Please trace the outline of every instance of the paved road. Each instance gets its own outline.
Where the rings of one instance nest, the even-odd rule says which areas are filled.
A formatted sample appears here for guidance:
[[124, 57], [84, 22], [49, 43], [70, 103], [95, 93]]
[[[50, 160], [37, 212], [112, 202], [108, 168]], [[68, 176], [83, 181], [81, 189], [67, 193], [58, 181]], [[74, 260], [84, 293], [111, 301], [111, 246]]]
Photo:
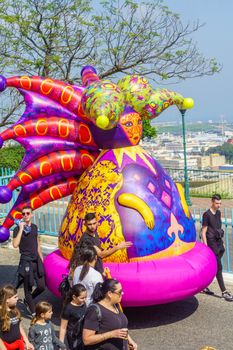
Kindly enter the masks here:
[[[180, 302], [150, 307], [124, 309], [129, 321], [130, 333], [139, 345], [139, 350], [199, 350], [202, 346], [207, 345], [213, 346], [218, 350], [233, 350], [233, 303], [227, 302], [220, 298], [198, 294], [198, 295]], [[15, 276], [18, 262], [18, 251], [10, 248], [4, 248], [0, 247], [0, 284], [2, 285], [8, 282], [12, 282]], [[61, 308], [61, 301], [55, 297], [47, 290], [42, 296], [41, 299], [47, 300], [53, 304], [54, 312], [53, 322], [58, 330], [59, 316]], [[21, 310], [23, 315], [23, 323], [26, 329], [29, 326], [30, 320], [23, 305], [19, 304]], [[218, 287], [214, 282], [210, 287], [218, 293]], [[21, 288], [18, 293], [22, 299], [23, 292]]]

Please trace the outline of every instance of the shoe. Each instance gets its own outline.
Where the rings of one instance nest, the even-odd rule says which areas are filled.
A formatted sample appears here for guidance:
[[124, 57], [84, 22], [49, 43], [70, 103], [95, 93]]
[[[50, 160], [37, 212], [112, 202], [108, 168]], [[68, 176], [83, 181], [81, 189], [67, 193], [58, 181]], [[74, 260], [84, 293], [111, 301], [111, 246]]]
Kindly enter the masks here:
[[206, 294], [210, 295], [214, 295], [214, 293], [215, 292], [211, 291], [208, 287], [206, 288], [202, 291]]
[[26, 308], [29, 314], [32, 316], [33, 314], [30, 309], [29, 305], [26, 300], [25, 298], [23, 301], [24, 305]]
[[233, 301], [233, 296], [230, 292], [226, 291], [222, 293], [222, 297], [227, 301]]

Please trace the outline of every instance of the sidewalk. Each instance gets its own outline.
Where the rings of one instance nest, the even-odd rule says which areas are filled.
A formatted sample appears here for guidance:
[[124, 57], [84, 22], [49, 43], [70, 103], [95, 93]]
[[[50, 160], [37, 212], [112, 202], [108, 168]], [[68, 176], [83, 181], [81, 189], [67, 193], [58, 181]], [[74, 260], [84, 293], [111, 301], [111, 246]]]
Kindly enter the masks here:
[[[233, 303], [226, 302], [223, 298], [208, 296], [204, 294], [199, 294], [185, 300], [164, 305], [160, 305], [147, 307], [138, 307], [125, 309], [124, 311], [128, 318], [130, 334], [138, 344], [138, 350], [197, 350], [206, 345], [212, 346], [219, 350], [233, 350], [232, 316], [233, 308]], [[13, 249], [0, 247], [0, 284], [11, 283], [14, 279], [17, 268], [19, 256], [17, 249]], [[60, 322], [60, 316], [62, 305], [61, 299], [54, 296], [47, 290], [38, 298], [41, 300], [46, 300], [52, 304], [54, 313], [52, 322], [55, 324], [55, 329], [58, 330]], [[30, 320], [22, 303], [18, 303], [23, 316], [22, 322], [27, 331], [30, 324]], [[219, 289], [215, 282], [210, 287], [219, 295]], [[23, 300], [23, 289], [19, 288], [19, 297]], [[228, 286], [229, 290], [233, 291], [232, 287]]]

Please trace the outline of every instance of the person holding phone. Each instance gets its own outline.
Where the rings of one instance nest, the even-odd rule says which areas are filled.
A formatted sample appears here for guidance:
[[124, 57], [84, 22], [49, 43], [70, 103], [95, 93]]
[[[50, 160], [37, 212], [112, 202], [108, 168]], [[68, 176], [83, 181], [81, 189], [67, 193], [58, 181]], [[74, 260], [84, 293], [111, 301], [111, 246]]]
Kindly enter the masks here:
[[[25, 296], [24, 303], [30, 313], [34, 316], [35, 310], [35, 306], [34, 299], [45, 290], [45, 284], [43, 262], [43, 257], [38, 236], [38, 230], [37, 226], [32, 221], [32, 217], [33, 215], [31, 206], [26, 206], [22, 208], [22, 219], [15, 228], [13, 232], [13, 248], [19, 248], [20, 254], [20, 259], [18, 269], [18, 278], [17, 289], [22, 282], [24, 286], [24, 292]], [[36, 289], [32, 292], [33, 285], [36, 281]]]

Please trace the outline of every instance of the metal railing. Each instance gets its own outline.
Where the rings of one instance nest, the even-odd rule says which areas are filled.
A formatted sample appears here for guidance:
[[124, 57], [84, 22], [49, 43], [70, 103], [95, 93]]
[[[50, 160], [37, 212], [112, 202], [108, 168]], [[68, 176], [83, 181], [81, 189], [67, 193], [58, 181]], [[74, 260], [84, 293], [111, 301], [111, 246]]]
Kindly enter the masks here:
[[[212, 193], [217, 193], [221, 194], [222, 198], [229, 198], [227, 199], [233, 198], [233, 171], [218, 171], [206, 170], [188, 169], [188, 177], [189, 181], [190, 195], [194, 197], [211, 197]], [[175, 182], [178, 182], [184, 185], [184, 170], [180, 168], [164, 168], [167, 172]]]
[[[223, 264], [223, 268], [225, 272], [233, 273], [233, 208], [225, 208], [221, 210], [222, 226], [223, 229], [225, 233], [224, 235], [225, 253], [222, 260]], [[204, 212], [204, 210], [191, 208], [191, 212], [195, 223], [197, 235], [197, 240], [200, 240], [200, 234], [202, 222], [202, 216]]]
[[0, 167], [0, 177], [4, 177], [11, 176], [16, 172], [10, 168], [6, 168]]
[[[33, 222], [37, 224], [39, 229], [39, 233], [48, 235], [53, 236], [57, 236], [58, 234], [59, 226], [61, 222], [69, 202], [69, 197], [68, 197], [52, 202], [34, 211]], [[7, 215], [10, 210], [13, 206], [18, 196], [19, 191], [17, 190], [13, 192], [11, 201], [5, 204], [0, 204], [0, 218], [4, 219]], [[0, 177], [0, 186], [7, 185], [10, 180], [15, 173], [16, 172], [9, 169], [4, 168], [0, 168], [0, 174], [5, 174]]]
[[[14, 204], [18, 196], [19, 192], [17, 191], [13, 191], [12, 197], [11, 201], [5, 204], [0, 204], [0, 218], [4, 218], [8, 213]], [[10, 180], [15, 173], [16, 172], [9, 168], [0, 168], [0, 186], [4, 186], [7, 185]]]
[[[60, 224], [64, 215], [70, 199], [70, 196], [65, 198], [52, 202], [38, 209], [34, 213], [34, 221], [38, 226], [40, 234], [44, 234], [52, 236], [57, 236]], [[224, 270], [233, 274], [233, 208], [226, 208], [222, 210], [222, 226], [225, 232], [224, 240], [225, 242], [226, 252], [223, 259]], [[188, 173], [191, 175], [190, 180], [195, 179], [212, 182], [213, 180], [218, 181], [226, 178], [225, 173], [208, 171], [193, 170]], [[18, 192], [14, 190], [12, 200], [6, 204], [0, 204], [0, 218], [4, 218], [12, 207], [18, 196]], [[199, 233], [200, 233], [203, 210], [191, 208], [191, 211], [195, 222], [197, 233], [197, 239], [199, 239]], [[182, 183], [182, 169], [166, 169], [170, 174], [174, 181]], [[8, 183], [14, 172], [5, 176], [0, 176], [0, 186]], [[233, 173], [227, 174], [227, 176], [233, 177]], [[210, 196], [208, 192], [208, 197]]]

